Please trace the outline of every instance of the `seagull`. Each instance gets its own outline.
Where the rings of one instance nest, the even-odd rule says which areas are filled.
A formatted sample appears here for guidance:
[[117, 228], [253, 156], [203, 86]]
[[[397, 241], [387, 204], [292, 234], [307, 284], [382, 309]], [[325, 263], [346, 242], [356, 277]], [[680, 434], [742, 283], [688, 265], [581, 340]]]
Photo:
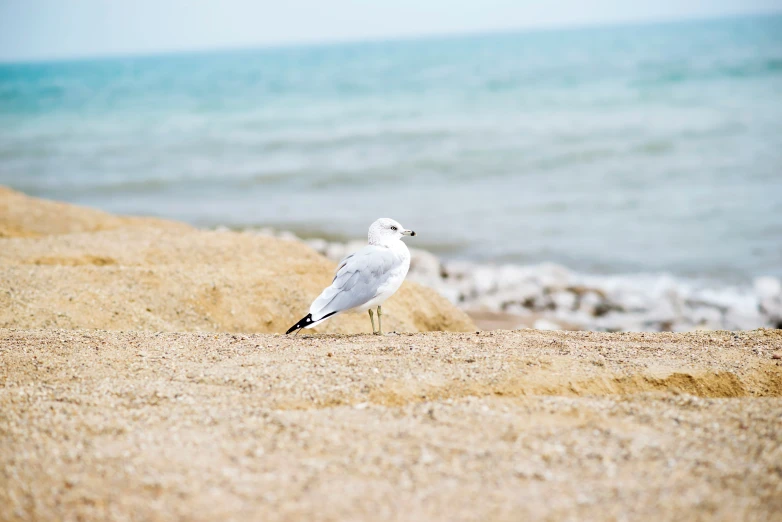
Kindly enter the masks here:
[[[360, 311], [368, 310], [374, 335], [382, 335], [381, 317], [382, 313], [381, 305], [398, 290], [407, 275], [410, 263], [410, 253], [405, 243], [401, 241], [402, 237], [417, 235], [414, 231], [406, 229], [394, 219], [380, 218], [369, 227], [367, 246], [340, 261], [331, 285], [322, 292], [312, 303], [308, 314], [289, 329], [286, 335], [304, 328], [311, 328], [338, 314], [351, 310]], [[373, 307], [377, 307], [378, 329], [375, 330]]]

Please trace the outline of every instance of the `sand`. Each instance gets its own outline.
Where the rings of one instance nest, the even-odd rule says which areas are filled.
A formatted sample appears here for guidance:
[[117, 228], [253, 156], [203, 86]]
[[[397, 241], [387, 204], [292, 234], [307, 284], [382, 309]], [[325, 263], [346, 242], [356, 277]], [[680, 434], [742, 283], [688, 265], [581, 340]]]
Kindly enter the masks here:
[[261, 335], [40, 330], [0, 330], [0, 460], [4, 485], [0, 490], [0, 519], [118, 519], [395, 520], [644, 519], [667, 520], [773, 520], [782, 510], [782, 366], [771, 356], [782, 347], [781, 332], [673, 334], [607, 334], [533, 331], [403, 335], [380, 338], [369, 335], [298, 337]]
[[[772, 520], [782, 517], [782, 331], [611, 334], [525, 330], [476, 332], [471, 320], [429, 290], [407, 284], [389, 314], [389, 327], [400, 334], [381, 337], [364, 334], [279, 335], [303, 305], [330, 275], [334, 265], [299, 243], [226, 232], [205, 232], [181, 224], [115, 216], [0, 191], [0, 371], [0, 520]], [[363, 317], [344, 316], [333, 322], [334, 332], [367, 332]]]
[[[123, 218], [90, 209], [36, 199], [6, 189], [0, 191], [0, 231], [14, 230], [15, 237], [0, 238], [0, 327], [35, 328], [97, 328], [117, 330], [200, 331], [280, 333], [305, 316], [313, 299], [332, 281], [336, 265], [300, 242], [228, 231], [222, 232], [198, 230], [183, 224], [143, 218]], [[412, 332], [429, 331], [473, 331], [476, 327], [469, 317], [433, 290], [406, 281], [397, 293], [383, 305], [383, 327], [388, 331]], [[372, 329], [368, 314], [343, 314], [312, 330], [322, 333], [370, 333]]]

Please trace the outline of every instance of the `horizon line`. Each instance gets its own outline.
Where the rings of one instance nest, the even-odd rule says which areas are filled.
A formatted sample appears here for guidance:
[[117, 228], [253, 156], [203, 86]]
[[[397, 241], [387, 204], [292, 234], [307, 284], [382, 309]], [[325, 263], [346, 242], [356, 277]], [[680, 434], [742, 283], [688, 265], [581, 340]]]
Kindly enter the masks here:
[[597, 22], [556, 24], [536, 26], [497, 27], [462, 31], [458, 30], [415, 34], [401, 34], [375, 37], [360, 37], [340, 39], [321, 39], [221, 45], [210, 47], [173, 48], [150, 51], [121, 51], [102, 54], [90, 54], [24, 58], [7, 60], [0, 57], [0, 66], [17, 65], [31, 65], [109, 60], [115, 59], [148, 58], [190, 55], [202, 55], [215, 53], [249, 51], [328, 47], [344, 45], [398, 43], [457, 38], [526, 33], [568, 31], [589, 30], [637, 26], [672, 25], [696, 22], [716, 22], [730, 19], [753, 18], [768, 16], [775, 17], [782, 16], [782, 7], [773, 9], [750, 12], [738, 12], [710, 16], [672, 17], [665, 17], [650, 19], [631, 19]]

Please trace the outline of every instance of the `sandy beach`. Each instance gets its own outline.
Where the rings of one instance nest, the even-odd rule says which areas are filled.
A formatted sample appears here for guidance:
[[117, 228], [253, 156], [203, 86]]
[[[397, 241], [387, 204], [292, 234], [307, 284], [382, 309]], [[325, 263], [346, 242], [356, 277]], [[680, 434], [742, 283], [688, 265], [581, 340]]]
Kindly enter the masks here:
[[522, 520], [775, 520], [782, 511], [782, 332], [778, 330], [624, 333], [517, 331], [479, 331], [467, 315], [431, 290], [409, 282], [388, 304], [388, 329], [397, 333], [382, 337], [370, 336], [367, 317], [346, 315], [295, 338], [281, 335], [330, 277], [335, 264], [300, 242], [229, 232], [204, 231], [167, 221], [123, 217], [0, 191], [0, 520]]
[[772, 520], [782, 511], [782, 368], [772, 355], [782, 348], [780, 332], [631, 335], [526, 331], [461, 334], [429, 333], [376, 338], [370, 335], [298, 337], [263, 335], [5, 329], [0, 332], [0, 400], [2, 419], [0, 518], [7, 520], [40, 519], [99, 520], [143, 519], [386, 520], [650, 519], [663, 520]]

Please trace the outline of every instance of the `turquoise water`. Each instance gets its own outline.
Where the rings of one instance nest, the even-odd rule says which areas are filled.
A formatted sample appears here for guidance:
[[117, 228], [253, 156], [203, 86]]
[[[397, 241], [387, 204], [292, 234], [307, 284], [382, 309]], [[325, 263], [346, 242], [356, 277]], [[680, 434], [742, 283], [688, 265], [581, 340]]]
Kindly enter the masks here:
[[654, 25], [451, 37], [445, 38], [46, 63], [0, 65], [0, 182], [28, 193], [126, 213], [165, 216], [205, 226], [255, 227], [269, 225], [311, 235], [358, 237], [377, 216], [391, 216], [419, 233], [417, 244], [453, 258], [526, 263], [553, 261], [587, 273], [663, 272], [735, 282], [766, 274], [782, 276], [782, 16]]

